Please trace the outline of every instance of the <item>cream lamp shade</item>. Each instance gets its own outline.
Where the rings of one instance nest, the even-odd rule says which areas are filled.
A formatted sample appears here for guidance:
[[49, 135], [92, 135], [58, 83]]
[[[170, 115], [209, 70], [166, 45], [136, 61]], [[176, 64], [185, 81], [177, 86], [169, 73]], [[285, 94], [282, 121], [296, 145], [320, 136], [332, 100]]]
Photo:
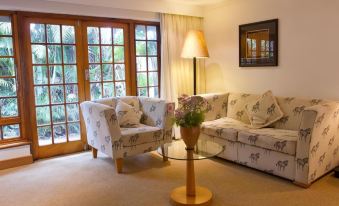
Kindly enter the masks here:
[[208, 51], [203, 32], [198, 30], [190, 30], [186, 35], [184, 43], [182, 50], [181, 57], [184, 58], [205, 58], [209, 57], [209, 55]]

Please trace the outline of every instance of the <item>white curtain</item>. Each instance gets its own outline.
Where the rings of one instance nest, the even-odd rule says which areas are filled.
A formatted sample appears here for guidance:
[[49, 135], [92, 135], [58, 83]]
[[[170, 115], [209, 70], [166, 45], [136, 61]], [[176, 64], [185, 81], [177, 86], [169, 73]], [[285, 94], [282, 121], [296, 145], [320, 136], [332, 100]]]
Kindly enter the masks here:
[[[182, 94], [193, 95], [193, 59], [185, 59], [181, 58], [181, 52], [186, 33], [191, 29], [199, 30], [203, 30], [203, 19], [198, 17], [185, 16], [181, 15], [161, 14], [161, 58], [162, 62], [161, 67], [161, 98], [177, 102], [177, 98]], [[204, 60], [198, 58], [197, 63], [197, 93], [205, 93], [205, 75]]]

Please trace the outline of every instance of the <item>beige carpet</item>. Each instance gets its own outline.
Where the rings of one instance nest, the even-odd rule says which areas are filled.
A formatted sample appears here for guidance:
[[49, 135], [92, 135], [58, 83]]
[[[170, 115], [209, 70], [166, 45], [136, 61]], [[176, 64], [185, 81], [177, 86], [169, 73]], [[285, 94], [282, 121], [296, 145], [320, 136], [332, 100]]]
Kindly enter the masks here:
[[[169, 205], [169, 194], [172, 189], [185, 183], [185, 162], [172, 160], [168, 163], [163, 163], [157, 154], [146, 154], [126, 159], [124, 167], [125, 174], [116, 174], [113, 162], [109, 158], [99, 155], [98, 159], [92, 159], [90, 152], [38, 161], [31, 165], [0, 171], [0, 206], [7, 206], [97, 206], [105, 206], [112, 205], [116, 206], [143, 205], [151, 206], [156, 205]], [[339, 206], [339, 181], [330, 174], [313, 184], [310, 189], [305, 189], [295, 186], [289, 181], [219, 159], [196, 161], [196, 174], [198, 183], [211, 189], [214, 194], [213, 205], [254, 205], [263, 206], [267, 205], [310, 206], [314, 205]]]

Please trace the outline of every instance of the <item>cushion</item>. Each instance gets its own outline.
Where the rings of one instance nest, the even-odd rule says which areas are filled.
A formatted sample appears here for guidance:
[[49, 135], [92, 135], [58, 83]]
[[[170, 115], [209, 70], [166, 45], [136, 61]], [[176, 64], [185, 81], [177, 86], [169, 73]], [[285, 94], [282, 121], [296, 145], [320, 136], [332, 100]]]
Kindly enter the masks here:
[[243, 122], [247, 124], [250, 124], [249, 118], [245, 111], [245, 106], [250, 102], [257, 100], [260, 96], [261, 95], [242, 93], [230, 93], [228, 98], [227, 113], [227, 117], [229, 117]]
[[292, 155], [296, 155], [296, 148], [298, 137], [298, 131], [289, 130], [285, 130], [272, 128], [264, 128], [260, 129], [250, 129], [246, 131], [240, 131], [238, 135], [238, 141], [246, 144], [253, 145], [263, 148], [275, 151]]
[[[163, 140], [163, 130], [157, 127], [148, 126], [143, 124], [139, 124], [137, 127], [133, 128], [121, 128], [121, 130], [122, 138], [121, 136], [122, 146], [127, 147], [135, 146], [137, 145], [154, 142], [158, 141]], [[113, 145], [114, 147], [114, 142]]]
[[232, 141], [237, 141], [238, 132], [244, 130], [249, 130], [248, 126], [240, 121], [231, 118], [225, 117], [226, 118], [221, 118], [216, 120], [203, 122], [201, 128], [201, 133], [207, 134], [208, 135], [213, 136]]
[[207, 111], [205, 114], [205, 121], [209, 121], [217, 119], [224, 117], [226, 117], [227, 113], [227, 105], [228, 93], [219, 93], [215, 94], [205, 94], [199, 95], [206, 99], [208, 105], [207, 106]]
[[273, 123], [277, 121], [283, 117], [283, 113], [280, 108], [276, 100], [271, 91], [267, 91], [258, 99], [249, 103], [245, 106], [245, 111], [249, 117], [250, 122], [252, 127], [255, 128], [262, 128], [268, 126]]
[[142, 115], [142, 112], [138, 110], [137, 110], [132, 106], [124, 102], [125, 101], [118, 100], [118, 102], [116, 108], [117, 117], [119, 122], [119, 125], [122, 127], [136, 127], [140, 124], [140, 120]]

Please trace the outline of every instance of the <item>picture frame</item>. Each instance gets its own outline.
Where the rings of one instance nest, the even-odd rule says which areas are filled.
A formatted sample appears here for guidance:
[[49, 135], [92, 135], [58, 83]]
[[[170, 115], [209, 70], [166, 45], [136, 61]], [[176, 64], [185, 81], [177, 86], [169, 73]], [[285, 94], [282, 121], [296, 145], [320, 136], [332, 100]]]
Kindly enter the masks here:
[[278, 66], [278, 18], [269, 20], [252, 23], [247, 24], [239, 25], [239, 67], [255, 67], [274, 66]]

